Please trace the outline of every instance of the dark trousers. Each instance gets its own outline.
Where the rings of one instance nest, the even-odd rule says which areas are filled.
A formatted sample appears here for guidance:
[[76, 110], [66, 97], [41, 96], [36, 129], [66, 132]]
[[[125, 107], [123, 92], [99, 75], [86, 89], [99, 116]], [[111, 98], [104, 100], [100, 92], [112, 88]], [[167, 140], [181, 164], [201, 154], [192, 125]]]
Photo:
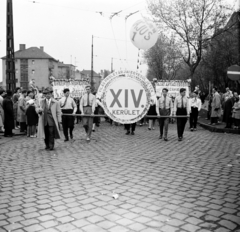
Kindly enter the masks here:
[[47, 148], [54, 148], [54, 126], [51, 126], [47, 125], [44, 127], [45, 139], [45, 144]]
[[198, 119], [198, 108], [191, 107], [190, 122], [190, 128], [196, 128]]
[[[66, 139], [68, 139], [68, 130], [71, 138], [74, 135], [72, 134], [74, 127], [74, 117], [72, 116], [62, 115], [62, 122], [63, 132]], [[62, 109], [62, 113], [71, 114], [73, 113], [73, 110], [71, 109], [65, 109], [67, 110]]]
[[[183, 137], [183, 135], [185, 127], [187, 120], [187, 118], [177, 118], [177, 130], [179, 139], [181, 137]], [[178, 108], [176, 114], [178, 116], [183, 116], [187, 115], [187, 111], [186, 108]]]
[[4, 135], [7, 136], [12, 136], [13, 135], [12, 130], [13, 129], [5, 128]]
[[[84, 129], [85, 127], [85, 131], [86, 133], [88, 138], [92, 137], [91, 136], [92, 129], [93, 125], [93, 117], [84, 117], [82, 118], [83, 124]], [[91, 115], [92, 113], [92, 107], [86, 106], [88, 107], [83, 107], [84, 114], [87, 115]]]
[[217, 124], [218, 122], [218, 117], [211, 117], [211, 121], [212, 125], [213, 123]]
[[20, 132], [25, 132], [27, 130], [27, 126], [26, 122], [20, 122]]
[[134, 132], [136, 127], [136, 123], [131, 123], [133, 124], [125, 124], [125, 127], [127, 131], [130, 131], [130, 128], [132, 132]]
[[[168, 131], [169, 119], [170, 118], [161, 118], [159, 119], [160, 135], [163, 136], [163, 129], [164, 131], [164, 137], [167, 138]], [[168, 109], [159, 109], [161, 117], [162, 116], [169, 116], [170, 114], [170, 110]]]

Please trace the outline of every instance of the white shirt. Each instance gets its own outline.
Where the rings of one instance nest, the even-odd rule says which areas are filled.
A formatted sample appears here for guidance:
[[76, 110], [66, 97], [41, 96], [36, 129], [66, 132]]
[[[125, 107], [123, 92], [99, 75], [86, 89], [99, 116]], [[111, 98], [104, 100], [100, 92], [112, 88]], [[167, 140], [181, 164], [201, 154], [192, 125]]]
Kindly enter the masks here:
[[74, 99], [69, 96], [67, 100], [65, 105], [64, 105], [66, 98], [67, 97], [62, 97], [59, 102], [60, 102], [60, 105], [61, 109], [73, 109], [73, 114], [75, 114], [77, 110], [77, 107], [75, 102]]
[[[174, 107], [174, 114], [176, 114], [177, 110], [177, 108], [186, 108], [188, 116], [190, 112], [189, 102], [188, 98], [186, 96], [182, 97], [182, 96], [178, 96], [175, 98]], [[182, 104], [182, 99], [183, 97], [183, 107]]]
[[202, 106], [201, 100], [198, 98], [192, 98], [189, 100], [190, 108], [191, 110], [191, 107], [198, 108], [198, 111], [200, 111]]
[[46, 101], [49, 109], [51, 102], [51, 98], [49, 99], [46, 98]]

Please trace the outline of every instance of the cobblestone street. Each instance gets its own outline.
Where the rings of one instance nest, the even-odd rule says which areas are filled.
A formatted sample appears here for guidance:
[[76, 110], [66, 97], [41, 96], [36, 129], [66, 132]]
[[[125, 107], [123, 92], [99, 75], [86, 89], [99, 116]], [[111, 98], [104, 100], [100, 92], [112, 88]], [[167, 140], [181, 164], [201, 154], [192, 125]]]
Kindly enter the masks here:
[[82, 128], [79, 124], [74, 132], [74, 140], [67, 143], [57, 140], [54, 151], [45, 151], [43, 141], [33, 138], [17, 136], [12, 139], [1, 138], [0, 143], [0, 232], [12, 231], [17, 232], [35, 232], [39, 231], [52, 232], [100, 232], [104, 231], [117, 232], [139, 231], [144, 232], [184, 232], [205, 232], [209, 231], [222, 232], [240, 232], [240, 135], [213, 133], [199, 128], [198, 132], [191, 132], [187, 129], [183, 142], [177, 141], [176, 124], [170, 126], [169, 141], [165, 142], [158, 139], [159, 130], [147, 131], [147, 126], [137, 127], [135, 135], [126, 135], [123, 126], [111, 126], [103, 122], [94, 134], [90, 143], [86, 143]]

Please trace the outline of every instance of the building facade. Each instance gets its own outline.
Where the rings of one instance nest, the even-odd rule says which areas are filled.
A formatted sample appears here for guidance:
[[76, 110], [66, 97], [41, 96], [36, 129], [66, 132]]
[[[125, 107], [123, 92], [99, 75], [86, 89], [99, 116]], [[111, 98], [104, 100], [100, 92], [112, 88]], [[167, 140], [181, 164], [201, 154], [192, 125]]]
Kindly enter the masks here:
[[59, 62], [58, 65], [58, 77], [56, 78], [61, 79], [75, 79], [75, 66], [71, 64], [64, 64], [63, 62]]
[[[19, 50], [15, 52], [15, 65], [16, 87], [21, 87], [27, 90], [29, 86], [29, 82], [33, 79], [35, 80], [35, 83], [38, 88], [48, 87], [50, 83], [49, 81], [49, 77], [52, 76], [57, 79], [58, 73], [58, 61], [46, 53], [44, 51], [44, 47], [34, 47], [26, 48], [26, 44], [20, 44]], [[6, 86], [6, 57], [2, 57], [2, 74], [3, 80], [2, 80], [4, 89]]]

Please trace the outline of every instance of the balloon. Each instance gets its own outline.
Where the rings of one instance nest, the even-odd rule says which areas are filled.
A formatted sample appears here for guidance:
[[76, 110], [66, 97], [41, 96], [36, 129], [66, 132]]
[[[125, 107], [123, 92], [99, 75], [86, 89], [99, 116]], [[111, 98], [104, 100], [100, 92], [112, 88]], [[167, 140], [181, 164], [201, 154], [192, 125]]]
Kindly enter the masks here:
[[130, 31], [130, 38], [134, 46], [135, 46], [140, 49], [144, 49], [145, 50], [150, 48], [155, 45], [156, 41], [157, 43], [158, 35], [157, 28], [155, 24], [151, 21], [146, 19], [140, 19], [134, 23]]

